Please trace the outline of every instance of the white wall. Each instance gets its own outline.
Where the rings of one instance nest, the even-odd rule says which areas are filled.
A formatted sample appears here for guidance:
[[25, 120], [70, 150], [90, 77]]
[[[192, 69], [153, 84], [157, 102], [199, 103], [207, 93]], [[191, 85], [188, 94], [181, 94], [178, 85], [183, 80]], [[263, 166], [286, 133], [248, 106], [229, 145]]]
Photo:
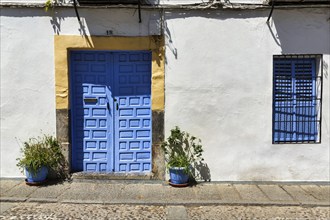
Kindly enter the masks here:
[[16, 158], [20, 156], [20, 143], [43, 133], [55, 135], [56, 130], [55, 105], [54, 47], [54, 34], [73, 35], [80, 35], [84, 33], [88, 35], [105, 35], [107, 30], [113, 30], [113, 35], [130, 36], [145, 36], [160, 33], [158, 23], [159, 13], [143, 12], [141, 25], [138, 21], [138, 14], [136, 10], [91, 10], [87, 9], [79, 10], [83, 26], [79, 25], [73, 9], [60, 9], [46, 13], [43, 9], [31, 9], [25, 8], [17, 9], [1, 8], [1, 48], [0, 52], [1, 68], [1, 146], [0, 150], [1, 160], [0, 177], [18, 177], [22, 176], [16, 165]]
[[40, 17], [34, 20], [31, 16], [27, 17], [20, 17], [25, 13], [22, 13], [18, 9], [14, 16], [6, 16], [7, 10], [1, 8], [1, 51], [0, 49], [1, 70], [1, 167], [0, 172], [1, 176], [12, 177], [22, 176], [16, 166], [16, 159], [19, 155], [19, 151], [22, 141], [26, 141], [30, 137], [37, 136], [42, 133], [55, 134], [55, 90], [53, 53], [53, 32], [48, 17]]
[[[153, 0], [159, 2], [159, 4], [164, 5], [181, 5], [204, 4], [210, 2], [214, 2], [211, 0], [212, 1], [206, 0], [158, 0]], [[263, 2], [263, 0], [218, 0], [217, 2], [225, 3], [240, 4], [262, 4]]]
[[[244, 11], [231, 11], [230, 10], [181, 12], [174, 11], [166, 13], [166, 95], [165, 119], [166, 137], [171, 128], [177, 125], [202, 139], [205, 149], [205, 161], [210, 169], [212, 180], [329, 180], [329, 54], [330, 48], [329, 23], [326, 9], [302, 9], [298, 10], [275, 10], [270, 29], [265, 23], [270, 10]], [[15, 138], [23, 141], [42, 132], [55, 134], [54, 50], [53, 40], [55, 34], [70, 35], [105, 35], [107, 30], [113, 30], [113, 35], [128, 36], [143, 36], [159, 33], [158, 19], [160, 15], [158, 11], [142, 11], [142, 23], [138, 23], [138, 13], [134, 10], [122, 9], [118, 10], [108, 9], [79, 9], [83, 25], [79, 25], [73, 9], [59, 9], [46, 13], [41, 9], [17, 9], [1, 8], [1, 168], [1, 177], [22, 176], [16, 166], [16, 159], [19, 155], [19, 145]], [[324, 59], [322, 138], [322, 144], [288, 145], [272, 145], [272, 55], [283, 53], [318, 53], [325, 54]]]
[[[330, 158], [329, 149], [329, 71], [330, 35], [328, 15], [327, 10], [309, 9], [301, 10], [275, 10], [271, 24], [271, 29], [267, 26], [266, 22], [269, 11], [221, 11], [174, 13], [167, 13], [166, 18], [167, 25], [166, 70], [166, 103], [165, 114], [166, 136], [169, 134], [169, 130], [176, 125], [201, 138], [205, 149], [205, 161], [208, 165], [211, 175], [211, 180], [226, 181], [264, 180], [293, 181], [329, 180], [329, 162]], [[272, 55], [284, 53], [310, 53], [325, 54], [324, 59], [322, 134], [322, 144], [298, 144], [272, 145]]]
[[[204, 5], [209, 2], [213, 2], [212, 1], [206, 0], [146, 0], [145, 2], [149, 4], [172, 5], [170, 6], [177, 5], [195, 5], [199, 4]], [[264, 0], [219, 0], [218, 2], [224, 3], [245, 4], [262, 4]], [[3, 3], [26, 4], [26, 3], [33, 4], [43, 4], [48, 0], [2, 0], [1, 2]], [[65, 3], [68, 4], [72, 4], [73, 0], [57, 0], [57, 3], [61, 4]], [[122, 1], [125, 2], [125, 0]]]

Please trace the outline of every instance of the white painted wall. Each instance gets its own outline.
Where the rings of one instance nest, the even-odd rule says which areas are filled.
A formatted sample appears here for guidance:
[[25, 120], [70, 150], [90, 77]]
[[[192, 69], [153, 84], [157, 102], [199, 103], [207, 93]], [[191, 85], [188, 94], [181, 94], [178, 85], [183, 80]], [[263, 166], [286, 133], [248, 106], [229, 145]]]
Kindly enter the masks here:
[[[206, 0], [146, 0], [145, 2], [149, 4], [172, 5], [170, 6], [177, 5], [190, 5], [205, 4], [212, 1]], [[242, 4], [262, 4], [264, 0], [219, 0], [219, 2], [225, 3]], [[24, 4], [28, 3], [33, 4], [42, 4], [46, 2], [48, 0], [1, 0], [2, 3], [9, 3]], [[68, 4], [72, 4], [73, 0], [59, 0], [55, 1], [59, 4], [67, 3]], [[125, 0], [122, 1], [125, 2]]]
[[[205, 0], [158, 0], [153, 0], [159, 2], [159, 4], [164, 5], [187, 5], [200, 4], [204, 4], [210, 2], [212, 2], [212, 0], [211, 1]], [[263, 0], [219, 0], [218, 2], [224, 3], [241, 4], [262, 4], [263, 2]]]
[[[295, 180], [329, 180], [329, 83], [330, 47], [329, 25], [327, 9], [302, 9], [298, 10], [275, 10], [270, 29], [265, 23], [270, 10], [260, 11], [187, 11], [166, 13], [166, 100], [165, 115], [166, 137], [171, 128], [177, 125], [202, 139], [205, 149], [205, 161], [210, 169], [212, 180]], [[83, 9], [79, 10], [83, 23], [82, 27], [78, 23], [73, 9], [57, 9], [49, 14], [40, 9], [17, 9], [1, 8], [1, 172], [0, 177], [22, 176], [15, 165], [19, 152], [19, 145], [15, 138], [26, 141], [28, 137], [39, 135], [41, 130], [45, 133], [55, 133], [54, 51], [53, 38], [54, 34], [71, 35], [79, 35], [83, 33], [90, 35], [105, 35], [107, 30], [112, 30], [114, 35], [127, 36], [143, 36], [159, 33], [158, 21], [159, 11], [142, 11], [142, 24], [138, 23], [138, 14], [135, 10]], [[272, 55], [282, 53], [324, 53], [324, 75], [322, 144], [290, 145], [271, 145], [272, 125]]]
[[[266, 22], [269, 11], [223, 11], [195, 12], [187, 13], [173, 12], [166, 15], [167, 28], [166, 67], [166, 103], [165, 114], [166, 136], [169, 134], [169, 130], [176, 125], [201, 138], [205, 149], [205, 161], [210, 169], [211, 180], [226, 181], [264, 180], [293, 181], [329, 180], [329, 162], [330, 158], [329, 147], [329, 63], [330, 44], [329, 15], [327, 10], [305, 9], [301, 10], [275, 10], [271, 22], [271, 31]], [[322, 134], [322, 144], [272, 145], [272, 55], [283, 53], [311, 53], [324, 54], [324, 60]]]
[[1, 162], [0, 177], [21, 177], [22, 175], [16, 165], [16, 158], [20, 156], [20, 143], [43, 133], [55, 135], [56, 130], [55, 105], [54, 51], [54, 34], [73, 35], [80, 35], [84, 32], [89, 35], [105, 35], [107, 30], [112, 30], [114, 35], [137, 36], [146, 36], [150, 34], [159, 34], [159, 28], [156, 24], [160, 13], [143, 12], [141, 25], [138, 21], [138, 14], [136, 10], [96, 10], [92, 11], [88, 9], [79, 10], [84, 26], [79, 25], [73, 9], [61, 9], [46, 13], [43, 9], [31, 9], [25, 8], [17, 9], [1, 8], [1, 46], [0, 54], [1, 66], [1, 146], [0, 150]]
[[25, 12], [20, 10], [16, 10], [13, 16], [8, 16], [8, 9], [1, 9], [1, 24], [0, 28], [1, 48], [0, 52], [1, 68], [1, 149], [0, 154], [1, 158], [0, 175], [3, 177], [17, 177], [22, 175], [16, 166], [16, 159], [20, 154], [21, 141], [26, 141], [29, 137], [38, 136], [42, 132], [48, 134], [55, 134], [55, 92], [53, 47], [53, 32], [48, 17], [43, 16], [36, 19], [30, 16], [25, 17]]

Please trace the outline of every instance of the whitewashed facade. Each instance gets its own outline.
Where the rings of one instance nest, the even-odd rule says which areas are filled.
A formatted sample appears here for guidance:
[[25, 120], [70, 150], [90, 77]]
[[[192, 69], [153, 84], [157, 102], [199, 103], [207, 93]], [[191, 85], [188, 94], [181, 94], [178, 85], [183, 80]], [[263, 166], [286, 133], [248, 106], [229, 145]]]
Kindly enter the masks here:
[[[111, 36], [140, 36], [163, 35], [165, 39], [165, 102], [164, 115], [165, 137], [169, 135], [169, 130], [176, 125], [202, 139], [205, 152], [204, 156], [209, 172], [208, 177], [213, 181], [330, 181], [329, 77], [330, 55], [329, 5], [318, 5], [311, 7], [302, 7], [296, 6], [275, 8], [269, 23], [266, 22], [270, 12], [270, 7], [264, 6], [261, 0], [230, 1], [243, 9], [182, 9], [172, 6], [205, 4], [205, 1], [161, 0], [159, 8], [142, 6], [142, 23], [138, 22], [138, 14], [136, 7], [106, 8], [77, 7], [82, 21], [79, 25], [73, 7], [56, 7], [46, 13], [41, 6], [45, 1], [8, 0], [1, 2], [1, 166], [1, 177], [18, 177], [22, 176], [15, 164], [19, 154], [20, 142], [41, 133], [56, 134], [56, 113], [54, 36], [78, 35], [97, 36], [107, 36], [107, 31], [111, 31]], [[272, 144], [273, 56], [282, 54], [321, 54], [323, 74], [322, 111], [322, 138], [320, 144]], [[247, 8], [240, 4], [251, 4]]]

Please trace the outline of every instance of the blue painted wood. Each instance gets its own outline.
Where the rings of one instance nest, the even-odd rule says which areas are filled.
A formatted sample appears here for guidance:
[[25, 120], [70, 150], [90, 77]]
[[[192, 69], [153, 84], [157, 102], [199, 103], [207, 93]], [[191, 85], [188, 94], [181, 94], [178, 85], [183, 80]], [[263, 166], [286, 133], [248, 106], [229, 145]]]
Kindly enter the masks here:
[[124, 52], [114, 54], [114, 62], [117, 64], [114, 69], [115, 83], [115, 105], [119, 107], [115, 114], [115, 138], [118, 144], [115, 145], [115, 172], [151, 172], [151, 139], [152, 135], [151, 124], [151, 52]]
[[274, 60], [274, 110], [273, 109], [274, 115], [274, 132], [273, 137], [275, 142], [306, 141], [315, 141], [317, 137], [317, 129], [316, 94], [316, 87], [315, 76], [316, 72], [315, 67], [315, 59], [305, 58], [300, 59], [288, 59]]
[[72, 138], [72, 167], [74, 171], [103, 172], [151, 172], [151, 166], [151, 52], [117, 52], [95, 51], [72, 51], [70, 55], [71, 84]]

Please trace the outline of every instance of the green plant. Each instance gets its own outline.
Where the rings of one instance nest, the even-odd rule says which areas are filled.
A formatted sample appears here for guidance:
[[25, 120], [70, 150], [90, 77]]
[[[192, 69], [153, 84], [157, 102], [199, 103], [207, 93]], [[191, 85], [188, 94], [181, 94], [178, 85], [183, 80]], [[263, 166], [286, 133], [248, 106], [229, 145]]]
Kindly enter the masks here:
[[49, 9], [54, 9], [57, 4], [58, 4], [58, 0], [46, 0], [45, 5], [45, 9], [46, 13]]
[[43, 137], [31, 138], [27, 141], [23, 143], [23, 147], [21, 148], [22, 156], [21, 158], [17, 158], [17, 165], [22, 171], [26, 168], [27, 169], [34, 174], [43, 166], [45, 166], [57, 174], [61, 174], [65, 165], [65, 159], [61, 151], [61, 147], [58, 141], [55, 137], [47, 135], [41, 136]]
[[179, 130], [181, 129], [177, 126], [171, 130], [171, 133], [167, 140], [163, 142], [161, 146], [163, 150], [165, 155], [165, 159], [167, 163], [167, 168], [176, 167], [183, 167], [186, 173], [192, 175], [191, 169], [196, 163], [205, 160], [202, 158], [203, 148], [202, 150], [201, 140], [196, 138], [195, 136], [191, 136], [189, 133]]

